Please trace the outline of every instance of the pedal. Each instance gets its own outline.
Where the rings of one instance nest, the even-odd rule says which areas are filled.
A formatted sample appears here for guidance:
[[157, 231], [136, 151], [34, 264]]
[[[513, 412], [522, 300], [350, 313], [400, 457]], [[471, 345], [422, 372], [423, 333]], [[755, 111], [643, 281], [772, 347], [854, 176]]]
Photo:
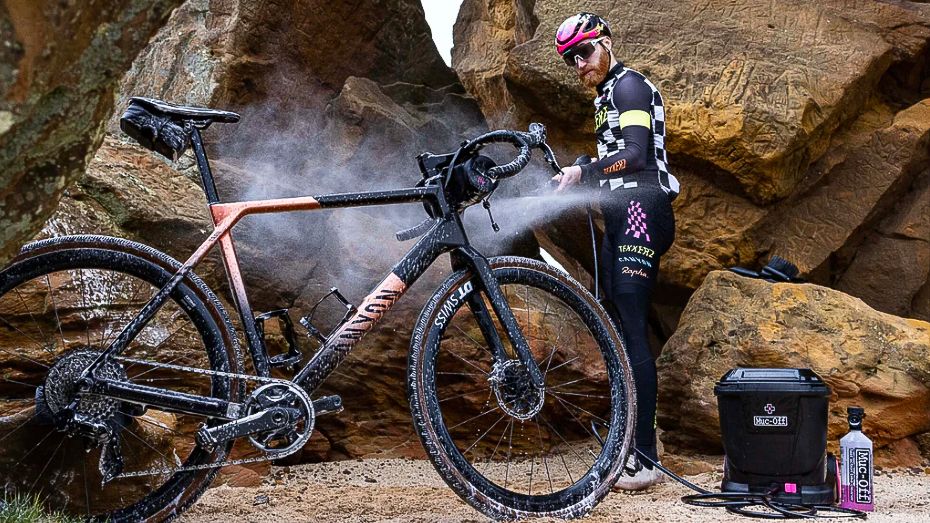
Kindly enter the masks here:
[[[348, 301], [339, 291], [336, 287], [332, 287], [329, 292], [325, 295], [313, 306], [308, 314], [299, 320], [300, 324], [306, 328], [310, 336], [318, 340], [321, 345], [326, 343], [327, 339], [335, 332], [356, 313], [357, 308]], [[346, 308], [346, 312], [343, 318], [337, 326], [331, 331], [329, 335], [324, 336], [320, 330], [312, 322], [313, 317], [318, 307], [330, 296], [334, 297]]]
[[[264, 345], [265, 335], [265, 321], [272, 318], [276, 318], [279, 322], [282, 333], [288, 346], [288, 352], [270, 356], [268, 362], [271, 368], [286, 368], [296, 372], [298, 371], [303, 355], [298, 346], [292, 322], [288, 313], [289, 309], [278, 309], [261, 314], [255, 318], [255, 324], [260, 338]], [[265, 349], [267, 355], [267, 347]]]
[[314, 410], [316, 415], [318, 416], [323, 414], [338, 413], [343, 411], [343, 404], [340, 396], [336, 395], [329, 396], [324, 396], [313, 401]]

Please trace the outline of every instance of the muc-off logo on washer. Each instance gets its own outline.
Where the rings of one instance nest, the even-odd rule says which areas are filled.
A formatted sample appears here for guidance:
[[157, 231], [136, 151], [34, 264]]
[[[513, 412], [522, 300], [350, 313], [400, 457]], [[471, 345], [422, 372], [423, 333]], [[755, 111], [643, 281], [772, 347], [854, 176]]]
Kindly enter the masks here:
[[784, 416], [774, 415], [776, 410], [774, 405], [771, 403], [767, 403], [763, 408], [766, 414], [766, 415], [753, 416], [753, 425], [759, 427], [788, 427], [788, 417]]

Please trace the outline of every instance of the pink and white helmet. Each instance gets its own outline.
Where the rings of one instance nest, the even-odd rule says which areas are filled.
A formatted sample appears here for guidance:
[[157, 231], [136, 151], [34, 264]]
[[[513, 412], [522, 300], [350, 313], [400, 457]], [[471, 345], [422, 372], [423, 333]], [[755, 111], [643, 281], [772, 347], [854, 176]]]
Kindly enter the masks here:
[[559, 27], [556, 36], [556, 44], [558, 53], [562, 55], [568, 50], [578, 43], [585, 40], [605, 36], [611, 36], [611, 32], [607, 22], [597, 15], [592, 13], [582, 12], [566, 19]]

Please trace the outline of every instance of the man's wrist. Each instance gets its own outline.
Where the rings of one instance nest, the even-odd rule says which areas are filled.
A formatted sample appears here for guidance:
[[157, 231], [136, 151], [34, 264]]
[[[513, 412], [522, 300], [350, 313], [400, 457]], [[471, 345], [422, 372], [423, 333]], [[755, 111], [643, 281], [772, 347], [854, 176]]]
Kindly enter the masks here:
[[580, 182], [584, 184], [589, 183], [595, 173], [593, 162], [592, 163], [584, 164], [580, 166], [581, 175]]

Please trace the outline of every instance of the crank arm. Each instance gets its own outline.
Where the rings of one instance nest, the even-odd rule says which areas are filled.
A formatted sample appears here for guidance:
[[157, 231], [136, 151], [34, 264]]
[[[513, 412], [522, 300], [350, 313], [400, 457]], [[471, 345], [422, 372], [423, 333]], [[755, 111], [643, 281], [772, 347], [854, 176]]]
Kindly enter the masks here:
[[259, 432], [274, 431], [285, 427], [292, 421], [287, 409], [280, 407], [273, 407], [243, 418], [213, 427], [203, 428], [198, 431], [196, 438], [198, 444], [210, 450], [214, 449], [221, 444], [244, 436], [248, 436]]

